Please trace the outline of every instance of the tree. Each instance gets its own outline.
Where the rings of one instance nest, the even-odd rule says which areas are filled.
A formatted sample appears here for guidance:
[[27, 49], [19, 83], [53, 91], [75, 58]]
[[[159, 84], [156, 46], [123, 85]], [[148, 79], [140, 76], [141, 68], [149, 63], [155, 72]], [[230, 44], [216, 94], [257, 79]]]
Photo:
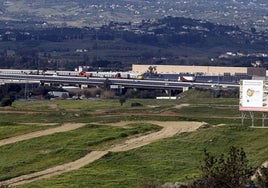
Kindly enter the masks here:
[[121, 105], [122, 106], [126, 101], [126, 97], [125, 96], [121, 96], [119, 99], [119, 101]]
[[2, 107], [7, 106], [11, 106], [13, 102], [13, 100], [9, 98], [4, 98], [3, 100], [2, 98], [1, 105]]
[[18, 84], [7, 84], [0, 86], [0, 100], [4, 99], [5, 98], [11, 99], [13, 103], [13, 101], [18, 97], [19, 97], [20, 93], [22, 89], [20, 85]]
[[146, 74], [151, 75], [157, 75], [157, 69], [156, 71], [157, 67], [158, 66], [149, 66], [147, 72], [146, 70]]
[[210, 188], [243, 188], [251, 183], [250, 177], [252, 174], [252, 170], [248, 166], [248, 161], [245, 153], [243, 149], [239, 149], [234, 147], [231, 147], [226, 158], [225, 158], [223, 154], [218, 158], [212, 155], [205, 150], [204, 153], [204, 159], [203, 163], [201, 167], [202, 174], [200, 178], [196, 180], [187, 187], [191, 188], [205, 188], [203, 187]]

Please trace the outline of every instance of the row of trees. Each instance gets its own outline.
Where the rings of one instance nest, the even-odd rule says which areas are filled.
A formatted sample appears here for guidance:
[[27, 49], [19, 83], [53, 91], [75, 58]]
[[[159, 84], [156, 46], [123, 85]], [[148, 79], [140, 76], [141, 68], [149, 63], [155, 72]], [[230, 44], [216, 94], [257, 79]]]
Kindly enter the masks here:
[[51, 86], [43, 85], [41, 85], [37, 87], [35, 87], [27, 88], [29, 87], [25, 84], [5, 84], [0, 86], [0, 106], [11, 106], [14, 101], [18, 99], [28, 99], [29, 97], [36, 96], [41, 96], [40, 98], [50, 99], [48, 98], [52, 97], [48, 95], [49, 91], [64, 91], [60, 88]]

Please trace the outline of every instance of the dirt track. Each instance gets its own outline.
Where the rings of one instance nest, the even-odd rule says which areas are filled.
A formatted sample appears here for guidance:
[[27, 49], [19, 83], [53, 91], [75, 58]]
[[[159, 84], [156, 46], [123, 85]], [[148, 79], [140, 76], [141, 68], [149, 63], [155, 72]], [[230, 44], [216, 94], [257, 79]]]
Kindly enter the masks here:
[[[75, 161], [54, 167], [38, 172], [21, 176], [4, 181], [0, 183], [4, 185], [14, 186], [23, 184], [35, 181], [41, 179], [50, 177], [81, 168], [82, 167], [91, 163], [105, 155], [109, 152], [118, 152], [125, 151], [140, 147], [148, 144], [160, 139], [171, 137], [177, 134], [184, 132], [188, 132], [193, 131], [205, 123], [197, 122], [178, 122], [172, 121], [168, 122], [150, 121], [146, 121], [163, 127], [160, 131], [138, 137], [128, 139], [123, 143], [112, 146], [107, 150], [103, 151], [94, 151], [79, 159]], [[68, 131], [79, 128], [86, 124], [67, 124], [56, 128], [40, 131], [19, 136], [3, 140], [0, 141], [0, 146], [24, 140], [42, 136], [59, 132], [63, 132]], [[113, 124], [106, 125], [110, 126], [124, 126], [130, 122], [120, 122]]]
[[65, 132], [73, 130], [81, 127], [85, 125], [86, 124], [77, 123], [75, 124], [65, 124], [65, 125], [54, 128], [38, 131], [22, 135], [14, 137], [1, 140], [0, 141], [0, 146], [1, 146], [17, 142], [29, 139], [34, 138], [51, 134], [59, 132]]

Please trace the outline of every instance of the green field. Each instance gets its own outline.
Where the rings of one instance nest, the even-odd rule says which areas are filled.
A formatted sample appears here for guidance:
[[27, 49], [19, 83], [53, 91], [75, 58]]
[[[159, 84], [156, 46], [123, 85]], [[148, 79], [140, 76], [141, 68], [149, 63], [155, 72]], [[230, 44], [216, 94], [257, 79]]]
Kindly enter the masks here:
[[[123, 152], [110, 152], [100, 159], [80, 169], [50, 178], [19, 186], [18, 187], [101, 187], [137, 187], [143, 182], [153, 181], [162, 184], [166, 182], [186, 182], [200, 174], [199, 168], [205, 148], [216, 156], [227, 152], [231, 146], [244, 148], [252, 168], [256, 168], [268, 158], [268, 129], [260, 128], [261, 122], [261, 114], [256, 114], [255, 128], [251, 128], [251, 121], [247, 115], [244, 128], [241, 124], [240, 113], [238, 109], [238, 99], [230, 99], [186, 98], [178, 100], [129, 99], [121, 106], [118, 100], [83, 100], [77, 101], [69, 100], [47, 101], [17, 101], [7, 108], [0, 108], [1, 116], [0, 122], [1, 138], [5, 138], [26, 133], [32, 131], [54, 127], [69, 122], [88, 124], [83, 127], [69, 132], [59, 133], [23, 141], [12, 144], [1, 146], [0, 164], [0, 181], [6, 180], [17, 176], [42, 170], [78, 159], [94, 150], [103, 150], [132, 136], [158, 131], [161, 127], [148, 123], [143, 123], [142, 120], [173, 121], [195, 121], [206, 122], [206, 125], [194, 132], [181, 134], [173, 137], [164, 139], [142, 147]], [[130, 121], [127, 127], [112, 127], [104, 125], [104, 123], [111, 123], [121, 121]], [[139, 107], [130, 107], [133, 102], [143, 104]], [[46, 123], [58, 123], [51, 125], [45, 127]]]
[[216, 153], [225, 153], [232, 145], [245, 148], [251, 166], [256, 167], [263, 161], [267, 159], [267, 136], [268, 130], [253, 129], [230, 126], [225, 127], [209, 128], [200, 130], [194, 133], [186, 133], [179, 136], [161, 141], [155, 143], [141, 148], [126, 152], [112, 153], [90, 165], [79, 170], [56, 177], [26, 185], [21, 187], [109, 187], [136, 187], [139, 183], [150, 180], [161, 183], [170, 182], [184, 182], [196, 176], [200, 173], [198, 168], [202, 159], [203, 149], [206, 148], [211, 152]]
[[49, 167], [55, 166], [57, 164], [63, 164], [80, 158], [92, 150], [100, 150], [106, 147], [105, 145], [110, 144], [121, 139], [123, 139], [128, 136], [156, 129], [158, 127], [147, 124], [132, 124], [131, 127], [126, 129], [90, 124], [82, 128], [64, 133], [56, 133], [52, 135], [46, 136], [36, 138], [4, 146], [1, 147], [0, 164], [0, 179], [3, 180], [23, 174], [43, 170]]

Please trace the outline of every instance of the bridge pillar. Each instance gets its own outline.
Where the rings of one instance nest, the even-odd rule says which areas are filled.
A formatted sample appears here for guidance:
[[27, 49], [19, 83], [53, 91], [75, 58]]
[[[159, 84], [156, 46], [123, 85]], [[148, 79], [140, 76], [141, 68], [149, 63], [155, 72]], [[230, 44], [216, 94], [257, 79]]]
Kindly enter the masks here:
[[123, 93], [124, 86], [120, 85], [119, 88], [120, 95], [124, 94]]
[[119, 95], [122, 95], [125, 91], [126, 88], [124, 86], [120, 85], [110, 85], [110, 89], [112, 89], [116, 90]]
[[183, 92], [190, 90], [189, 89], [189, 87], [183, 87]]
[[52, 86], [53, 84], [52, 83], [44, 82], [40, 82], [40, 85], [43, 86]]
[[80, 89], [88, 88], [88, 85], [84, 84], [80, 84], [82, 85], [79, 85]]

